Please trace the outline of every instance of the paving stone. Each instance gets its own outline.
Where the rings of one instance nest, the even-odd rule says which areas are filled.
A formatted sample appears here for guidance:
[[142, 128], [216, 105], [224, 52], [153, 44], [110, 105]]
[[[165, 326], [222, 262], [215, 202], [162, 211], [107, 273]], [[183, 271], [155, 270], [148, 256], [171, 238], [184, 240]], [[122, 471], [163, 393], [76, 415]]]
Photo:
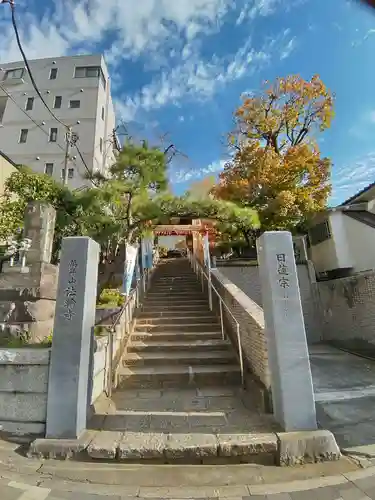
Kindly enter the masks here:
[[0, 496], [1, 500], [17, 500], [19, 499], [22, 492], [18, 489], [13, 488], [5, 485], [0, 484]]
[[[89, 493], [69, 491], [59, 491], [59, 493], [55, 492], [52, 494], [56, 495], [59, 500], [67, 499], [68, 500], [103, 500], [106, 498], [109, 500], [121, 500], [121, 497], [118, 495], [110, 496], [106, 496]], [[49, 496], [47, 500], [50, 500]], [[36, 499], [37, 500], [37, 496]]]
[[249, 490], [247, 486], [245, 485], [232, 485], [228, 486], [221, 486], [216, 488], [215, 491], [216, 495], [220, 498], [241, 497], [245, 496], [249, 494]]
[[217, 456], [218, 442], [215, 435], [211, 434], [195, 433], [191, 433], [187, 434], [169, 434], [167, 438], [165, 449], [165, 456], [170, 459], [176, 459], [193, 458], [198, 459], [202, 457], [208, 457]]
[[101, 431], [95, 436], [93, 440], [88, 447], [87, 451], [88, 455], [92, 458], [99, 459], [115, 459], [118, 445], [122, 437], [122, 432]]
[[287, 432], [277, 433], [280, 465], [292, 465], [317, 462], [322, 461], [339, 460], [341, 456], [340, 450], [332, 433], [326, 430], [320, 429], [321, 430], [309, 431]]
[[[358, 500], [360, 498], [364, 500], [369, 499], [375, 500], [375, 488], [368, 488], [370, 489], [366, 489], [366, 493], [361, 490], [359, 490], [362, 495], [361, 497], [353, 497], [353, 500]], [[344, 500], [352, 500], [348, 498]]]
[[364, 492], [371, 491], [375, 488], [375, 476], [370, 476], [365, 478], [354, 481], [355, 486]]
[[118, 446], [119, 460], [144, 459], [159, 459], [163, 458], [163, 452], [166, 446], [167, 439], [167, 435], [162, 433], [125, 432]]
[[194, 428], [198, 427], [202, 427], [213, 428], [222, 427], [226, 426], [228, 422], [226, 418], [225, 413], [220, 414], [220, 412], [210, 412], [209, 414], [201, 413], [202, 414], [192, 412], [188, 417], [188, 424], [194, 433]]
[[196, 499], [217, 498], [214, 487], [207, 486], [199, 487], [188, 487], [161, 487], [157, 488], [153, 487], [141, 487], [139, 493], [139, 497], [147, 498], [151, 498], [155, 499], [160, 498], [164, 500], [167, 499]]
[[217, 435], [219, 446], [219, 456], [237, 456], [270, 453], [273, 454], [277, 452], [277, 440], [275, 435], [271, 433], [267, 434], [219, 434]]
[[[349, 488], [341, 489], [343, 488], [337, 488], [338, 490], [339, 497], [343, 499], [344, 500], [364, 500], [369, 497], [368, 496], [364, 494], [364, 492], [358, 488], [351, 484]], [[374, 494], [375, 492], [375, 487], [374, 489]]]
[[291, 500], [292, 497], [291, 496], [289, 493], [277, 493], [272, 495], [271, 495], [267, 497], [268, 499], [269, 500]]
[[183, 413], [176, 412], [164, 413], [160, 412], [160, 414], [150, 414], [150, 429], [155, 431], [172, 432], [177, 431], [184, 432], [188, 432], [189, 428], [189, 420], [187, 415]]

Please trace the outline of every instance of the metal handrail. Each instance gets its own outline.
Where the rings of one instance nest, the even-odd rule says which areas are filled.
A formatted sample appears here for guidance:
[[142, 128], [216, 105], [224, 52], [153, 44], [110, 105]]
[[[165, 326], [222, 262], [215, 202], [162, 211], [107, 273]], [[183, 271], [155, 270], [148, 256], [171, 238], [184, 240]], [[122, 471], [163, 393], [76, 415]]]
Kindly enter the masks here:
[[142, 285], [143, 294], [147, 292], [148, 270], [143, 272], [137, 282], [135, 287], [130, 291], [115, 320], [108, 330], [109, 336], [109, 363], [107, 379], [107, 392], [106, 390], [107, 397], [111, 397], [112, 393], [113, 373], [112, 375], [113, 367], [113, 354], [114, 348], [113, 335], [116, 331], [116, 327], [125, 313], [125, 332], [129, 332], [131, 322], [132, 318], [130, 318], [131, 314], [129, 307], [135, 296], [136, 304], [136, 308], [138, 308], [140, 303], [140, 288]]
[[199, 272], [201, 275], [201, 281], [202, 291], [204, 291], [204, 286], [203, 277], [205, 277], [207, 281], [209, 297], [210, 307], [211, 312], [212, 310], [212, 289], [217, 296], [219, 300], [220, 314], [220, 318], [222, 338], [224, 341], [225, 337], [223, 318], [223, 305], [233, 319], [236, 325], [236, 331], [241, 374], [241, 382], [244, 387], [244, 372], [243, 357], [239, 323], [227, 305], [217, 289], [212, 283], [211, 276], [211, 272], [210, 268], [207, 275], [204, 268], [197, 258], [195, 258], [192, 252], [188, 252], [188, 257], [191, 263], [192, 267], [195, 271], [198, 276]]

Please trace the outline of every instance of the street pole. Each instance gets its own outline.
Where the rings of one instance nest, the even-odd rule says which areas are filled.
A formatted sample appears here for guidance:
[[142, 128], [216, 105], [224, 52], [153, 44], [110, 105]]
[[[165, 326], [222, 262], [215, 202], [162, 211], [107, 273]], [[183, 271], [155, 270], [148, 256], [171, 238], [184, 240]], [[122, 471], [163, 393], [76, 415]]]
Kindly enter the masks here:
[[63, 179], [63, 186], [67, 185], [68, 181], [68, 167], [69, 155], [71, 143], [71, 135], [72, 133], [71, 128], [70, 126], [67, 130], [66, 135], [66, 145], [64, 162]]

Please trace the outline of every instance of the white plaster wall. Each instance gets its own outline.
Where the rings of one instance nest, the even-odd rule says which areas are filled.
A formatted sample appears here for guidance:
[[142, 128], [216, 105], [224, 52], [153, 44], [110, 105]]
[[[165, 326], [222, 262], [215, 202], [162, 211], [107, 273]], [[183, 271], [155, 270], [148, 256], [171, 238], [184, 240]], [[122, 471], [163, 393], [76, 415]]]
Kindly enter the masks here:
[[310, 252], [311, 260], [313, 261], [315, 268], [318, 273], [337, 268], [338, 264], [335, 246], [333, 238], [330, 239], [316, 245], [310, 246]]
[[373, 269], [375, 269], [375, 229], [347, 216], [345, 216], [344, 222], [347, 238], [348, 247], [350, 254], [353, 258], [353, 264], [355, 272], [361, 272]]
[[349, 244], [347, 236], [346, 227], [346, 219], [349, 218], [339, 211], [330, 214], [330, 222], [336, 253], [337, 263], [336, 267], [341, 268], [351, 267], [355, 265], [354, 264], [353, 256], [349, 250]]
[[[318, 315], [316, 314], [316, 310], [314, 292], [308, 273], [308, 269], [306, 265], [297, 265], [297, 269], [303, 310], [307, 337], [309, 343], [319, 342], [322, 336], [322, 330]], [[237, 266], [221, 266], [219, 262], [218, 267], [221, 273], [233, 283], [246, 293], [252, 300], [262, 307], [262, 297], [258, 266], [251, 266], [247, 265]]]
[[[31, 69], [39, 89], [46, 102], [60, 120], [73, 126], [73, 131], [78, 133], [80, 138], [78, 144], [89, 169], [98, 168], [102, 170], [104, 155], [108, 147], [108, 143], [104, 143], [110, 132], [110, 127], [114, 128], [115, 118], [111, 97], [107, 68], [101, 55], [92, 55], [30, 60]], [[54, 163], [54, 179], [61, 179], [61, 169], [63, 168], [65, 152], [65, 128], [56, 122], [46, 109], [33, 88], [28, 75], [24, 74], [24, 83], [10, 84], [3, 80], [5, 70], [24, 66], [22, 61], [3, 65], [0, 74], [0, 80], [21, 108], [25, 110], [27, 97], [35, 97], [33, 109], [27, 112], [48, 134], [51, 127], [58, 128], [58, 143], [50, 143], [47, 135], [31, 121], [12, 101], [8, 99], [0, 127], [0, 148], [17, 163], [26, 165], [40, 173], [44, 172], [45, 163]], [[78, 157], [70, 162], [69, 167], [75, 167], [75, 177], [67, 181], [73, 189], [91, 183], [83, 178], [86, 170], [75, 148], [72, 148], [72, 154]], [[107, 82], [105, 91], [99, 78], [73, 78], [75, 66], [100, 66]], [[30, 129], [25, 145], [18, 142], [21, 128]], [[62, 109], [53, 109], [55, 96], [62, 96]], [[69, 109], [69, 100], [81, 100], [81, 106], [77, 109]], [[50, 68], [59, 68], [56, 80], [49, 80]], [[107, 154], [109, 161], [113, 161], [113, 155], [110, 148]], [[105, 121], [101, 117], [101, 109], [105, 106]], [[100, 138], [103, 139], [103, 152], [100, 152]], [[0, 89], [0, 97], [6, 95]], [[41, 160], [35, 160], [38, 155]]]
[[339, 211], [330, 213], [329, 217], [329, 221], [331, 232], [331, 238], [317, 245], [310, 246], [310, 254], [316, 270], [318, 273], [338, 268], [352, 267], [354, 262], [348, 245], [346, 227], [346, 216]]
[[21, 435], [26, 434], [44, 434], [46, 418], [48, 381], [50, 354], [50, 349], [9, 349], [1, 348], [0, 353], [0, 431]]

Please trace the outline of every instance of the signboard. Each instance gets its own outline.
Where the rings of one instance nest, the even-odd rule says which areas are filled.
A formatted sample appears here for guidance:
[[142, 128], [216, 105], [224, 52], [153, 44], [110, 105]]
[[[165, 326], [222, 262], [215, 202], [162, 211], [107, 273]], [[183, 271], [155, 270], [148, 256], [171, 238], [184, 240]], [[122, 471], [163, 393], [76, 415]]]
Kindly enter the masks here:
[[208, 233], [206, 232], [203, 238], [203, 248], [204, 260], [204, 264], [207, 269], [210, 269], [210, 259], [209, 242]]
[[145, 240], [146, 239], [142, 238], [140, 244], [141, 259], [142, 273], [146, 268], [146, 251]]
[[134, 245], [126, 245], [126, 259], [124, 268], [123, 285], [123, 294], [128, 295], [130, 291], [136, 262], [138, 250], [138, 247]]
[[145, 259], [145, 268], [150, 270], [153, 266], [153, 237], [148, 237], [144, 239]]

